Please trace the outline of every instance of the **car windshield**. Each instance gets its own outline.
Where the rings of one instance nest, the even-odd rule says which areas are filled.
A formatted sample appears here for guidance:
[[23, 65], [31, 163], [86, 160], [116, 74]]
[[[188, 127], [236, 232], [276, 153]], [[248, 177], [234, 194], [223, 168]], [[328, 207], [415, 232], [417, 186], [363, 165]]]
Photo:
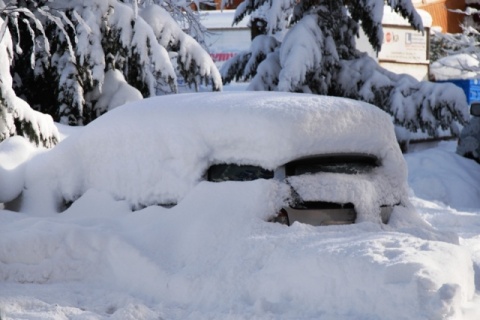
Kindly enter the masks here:
[[346, 154], [344, 155], [332, 155], [318, 156], [301, 159], [291, 162], [286, 165], [286, 176], [292, 176], [306, 174], [312, 174], [322, 172], [354, 174], [358, 174], [371, 172], [374, 168], [379, 166], [379, 162], [377, 158], [371, 155]]
[[250, 165], [224, 164], [217, 164], [210, 167], [207, 174], [208, 181], [216, 182], [229, 181], [250, 181], [258, 179], [269, 179], [273, 178], [274, 174], [272, 170], [268, 170], [258, 166]]

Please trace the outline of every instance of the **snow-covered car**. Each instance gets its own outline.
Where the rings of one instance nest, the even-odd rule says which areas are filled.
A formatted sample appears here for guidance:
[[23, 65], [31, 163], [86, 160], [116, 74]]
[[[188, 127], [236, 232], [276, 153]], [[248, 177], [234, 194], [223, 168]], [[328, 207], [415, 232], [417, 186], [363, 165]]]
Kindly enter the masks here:
[[[324, 179], [330, 174], [333, 181], [331, 186], [340, 183], [334, 180], [341, 179], [348, 184], [354, 185], [357, 180], [363, 180], [370, 175], [377, 168], [381, 166], [381, 162], [375, 155], [358, 153], [350, 153], [346, 152], [335, 154], [322, 154], [309, 156], [294, 160], [273, 170], [268, 170], [256, 165], [222, 164], [215, 164], [209, 168], [207, 176], [209, 181], [217, 182], [230, 181], [251, 181], [257, 179], [277, 179], [284, 182], [290, 186], [290, 195], [288, 199], [288, 204], [281, 209], [277, 216], [273, 217], [271, 221], [278, 222], [289, 225], [296, 221], [316, 225], [348, 224], [356, 222], [357, 216], [353, 198], [348, 201], [333, 202], [329, 197], [323, 198], [315, 185], [321, 186]], [[388, 223], [394, 204], [380, 205], [380, 215], [382, 223]], [[379, 178], [370, 178], [374, 181]]]
[[[386, 223], [394, 206], [408, 203], [406, 165], [395, 136], [391, 117], [377, 107], [362, 102], [341, 98], [304, 94], [272, 92], [224, 92], [183, 94], [151, 98], [127, 104], [109, 112], [63, 141], [52, 150], [41, 155], [28, 167], [22, 207], [27, 211], [62, 211], [67, 203], [72, 203], [90, 189], [102, 190], [112, 195], [115, 199], [127, 201], [133, 209], [154, 205], [170, 206], [181, 203], [183, 198], [199, 184], [228, 180], [267, 180], [275, 196], [264, 200], [272, 203], [270, 212], [266, 213], [265, 220], [279, 221], [291, 224], [296, 221], [317, 225], [350, 223], [367, 220]], [[227, 189], [232, 187], [231, 183], [247, 182], [223, 182]]]
[[475, 160], [480, 163], [480, 102], [476, 102], [471, 104], [470, 111], [472, 117], [467, 125], [463, 129], [460, 135], [457, 147], [457, 153], [461, 155]]

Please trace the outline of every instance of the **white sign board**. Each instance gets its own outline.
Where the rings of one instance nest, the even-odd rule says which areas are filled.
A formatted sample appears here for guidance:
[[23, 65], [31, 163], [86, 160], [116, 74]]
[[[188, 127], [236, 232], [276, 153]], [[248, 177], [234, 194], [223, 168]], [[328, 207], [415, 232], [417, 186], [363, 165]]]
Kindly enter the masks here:
[[382, 48], [378, 55], [378, 59], [381, 61], [399, 62], [412, 63], [429, 63], [427, 56], [428, 42], [427, 31], [423, 33], [414, 30], [410, 28], [400, 27], [392, 27], [383, 27], [384, 35], [384, 41], [382, 45]]

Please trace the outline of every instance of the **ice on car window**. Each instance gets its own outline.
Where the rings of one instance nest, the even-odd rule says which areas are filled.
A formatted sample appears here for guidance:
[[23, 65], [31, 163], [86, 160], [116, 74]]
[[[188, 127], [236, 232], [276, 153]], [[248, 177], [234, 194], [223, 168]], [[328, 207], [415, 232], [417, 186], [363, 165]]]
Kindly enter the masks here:
[[287, 176], [292, 176], [306, 174], [311, 174], [323, 172], [353, 174], [370, 173], [374, 168], [379, 166], [379, 161], [375, 156], [367, 155], [356, 155], [332, 155], [320, 156], [305, 158], [290, 162], [285, 167]]
[[274, 174], [272, 170], [268, 170], [258, 166], [250, 165], [224, 164], [217, 164], [210, 167], [207, 174], [208, 180], [213, 182], [232, 181], [250, 181], [258, 179], [269, 179], [273, 178]]

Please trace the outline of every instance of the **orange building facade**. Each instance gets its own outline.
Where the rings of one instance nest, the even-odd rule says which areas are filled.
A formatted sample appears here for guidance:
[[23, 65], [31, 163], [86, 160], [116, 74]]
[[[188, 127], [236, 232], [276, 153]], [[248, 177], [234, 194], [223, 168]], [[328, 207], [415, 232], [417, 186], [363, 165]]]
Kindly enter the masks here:
[[432, 16], [432, 26], [436, 27], [440, 27], [443, 33], [458, 33], [463, 32], [460, 25], [463, 23], [464, 15], [460, 13], [453, 12], [450, 10], [465, 10], [466, 6], [465, 0], [423, 0], [415, 2], [415, 7], [426, 11]]
[[[464, 11], [466, 8], [466, 0], [412, 0], [412, 1], [416, 8], [427, 11], [432, 17], [433, 22], [431, 26], [440, 27], [443, 33], [458, 33], [463, 32], [460, 25], [463, 23], [464, 15], [456, 12], [452, 12], [451, 10], [460, 10]], [[214, 0], [211, 6], [203, 7], [200, 9], [205, 10], [221, 10], [221, 0]], [[231, 0], [229, 5], [223, 9], [234, 9], [244, 0]]]
[[[210, 2], [212, 3], [211, 5], [201, 4], [201, 10], [221, 10], [221, 4], [222, 0], [217, 0]], [[244, 0], [230, 0], [228, 5], [227, 5], [222, 9], [234, 9]], [[195, 10], [196, 9], [196, 5], [194, 4], [192, 4], [192, 6]]]

